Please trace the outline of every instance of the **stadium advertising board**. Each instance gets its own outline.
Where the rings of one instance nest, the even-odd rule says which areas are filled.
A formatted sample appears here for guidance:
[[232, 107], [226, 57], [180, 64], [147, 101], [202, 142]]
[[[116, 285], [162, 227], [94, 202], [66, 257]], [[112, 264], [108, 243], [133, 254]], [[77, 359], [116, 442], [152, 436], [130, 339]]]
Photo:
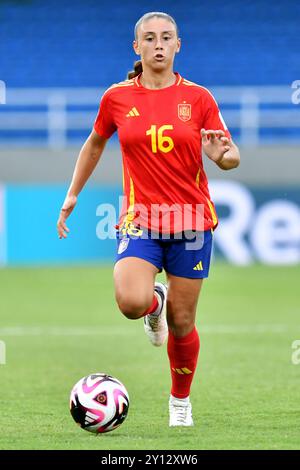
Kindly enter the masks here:
[[[0, 262], [11, 264], [41, 264], [113, 261], [115, 253], [114, 225], [117, 221], [121, 188], [117, 187], [95, 188], [87, 188], [81, 196], [77, 206], [70, 219], [70, 235], [64, 243], [59, 242], [56, 232], [56, 217], [66, 188], [54, 186], [20, 186], [0, 188]], [[300, 262], [300, 194], [298, 188], [251, 188], [233, 181], [213, 180], [210, 184], [212, 198], [215, 204], [219, 218], [219, 225], [214, 234], [214, 256], [238, 265], [247, 265], [257, 262], [272, 265], [292, 265]], [[109, 213], [111, 225], [105, 223]], [[102, 231], [100, 238], [99, 233], [100, 226]], [[6, 211], [6, 224], [4, 215]]]

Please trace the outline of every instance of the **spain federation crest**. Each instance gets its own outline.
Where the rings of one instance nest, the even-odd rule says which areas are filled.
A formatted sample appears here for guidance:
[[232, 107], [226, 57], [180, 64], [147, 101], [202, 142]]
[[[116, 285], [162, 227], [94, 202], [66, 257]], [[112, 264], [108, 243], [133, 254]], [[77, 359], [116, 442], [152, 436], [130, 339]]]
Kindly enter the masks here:
[[130, 240], [129, 238], [123, 238], [120, 242], [118, 249], [118, 254], [120, 254], [124, 252], [127, 248]]
[[191, 104], [183, 103], [179, 104], [178, 105], [178, 118], [185, 122], [190, 120], [191, 118]]

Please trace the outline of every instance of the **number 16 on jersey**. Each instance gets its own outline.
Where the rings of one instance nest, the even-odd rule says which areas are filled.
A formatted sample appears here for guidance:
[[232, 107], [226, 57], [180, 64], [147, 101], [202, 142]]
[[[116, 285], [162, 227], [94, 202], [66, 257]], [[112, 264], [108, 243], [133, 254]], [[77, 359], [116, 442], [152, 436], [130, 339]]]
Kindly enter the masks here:
[[151, 125], [150, 130], [149, 128], [146, 132], [147, 137], [149, 134], [151, 137], [151, 145], [152, 151], [153, 153], [157, 153], [157, 149], [158, 149], [162, 152], [167, 153], [171, 151], [174, 147], [174, 143], [171, 137], [169, 136], [163, 135], [163, 132], [167, 130], [173, 130], [173, 125], [164, 125], [160, 127], [159, 126], [158, 130], [156, 125]]

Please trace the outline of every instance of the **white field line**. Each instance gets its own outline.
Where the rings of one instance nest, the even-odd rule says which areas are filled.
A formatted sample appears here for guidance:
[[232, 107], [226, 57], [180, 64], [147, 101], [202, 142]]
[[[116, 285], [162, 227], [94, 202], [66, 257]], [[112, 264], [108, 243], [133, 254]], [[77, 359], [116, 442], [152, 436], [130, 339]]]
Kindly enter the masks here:
[[[7, 336], [87, 336], [132, 336], [137, 334], [136, 328], [125, 327], [103, 326], [78, 326], [74, 327], [62, 326], [48, 326], [50, 327], [36, 326], [31, 327], [23, 326], [19, 326], [17, 327], [4, 327], [0, 328], [0, 338]], [[300, 325], [298, 326], [279, 324], [260, 324], [254, 325], [231, 324], [227, 325], [219, 324], [212, 325], [197, 326], [199, 333], [210, 334], [272, 334], [300, 331]]]

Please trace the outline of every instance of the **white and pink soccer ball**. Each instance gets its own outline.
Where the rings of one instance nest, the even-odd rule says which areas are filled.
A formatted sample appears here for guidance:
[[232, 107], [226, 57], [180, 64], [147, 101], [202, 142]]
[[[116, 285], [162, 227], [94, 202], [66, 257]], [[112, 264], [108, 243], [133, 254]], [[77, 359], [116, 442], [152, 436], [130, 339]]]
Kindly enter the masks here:
[[76, 423], [86, 430], [95, 433], [103, 433], [111, 431], [117, 428], [125, 419], [128, 413], [129, 405], [129, 395], [124, 385], [117, 379], [104, 373], [96, 373], [82, 378], [76, 383], [71, 392], [70, 399], [70, 411], [72, 416]]

